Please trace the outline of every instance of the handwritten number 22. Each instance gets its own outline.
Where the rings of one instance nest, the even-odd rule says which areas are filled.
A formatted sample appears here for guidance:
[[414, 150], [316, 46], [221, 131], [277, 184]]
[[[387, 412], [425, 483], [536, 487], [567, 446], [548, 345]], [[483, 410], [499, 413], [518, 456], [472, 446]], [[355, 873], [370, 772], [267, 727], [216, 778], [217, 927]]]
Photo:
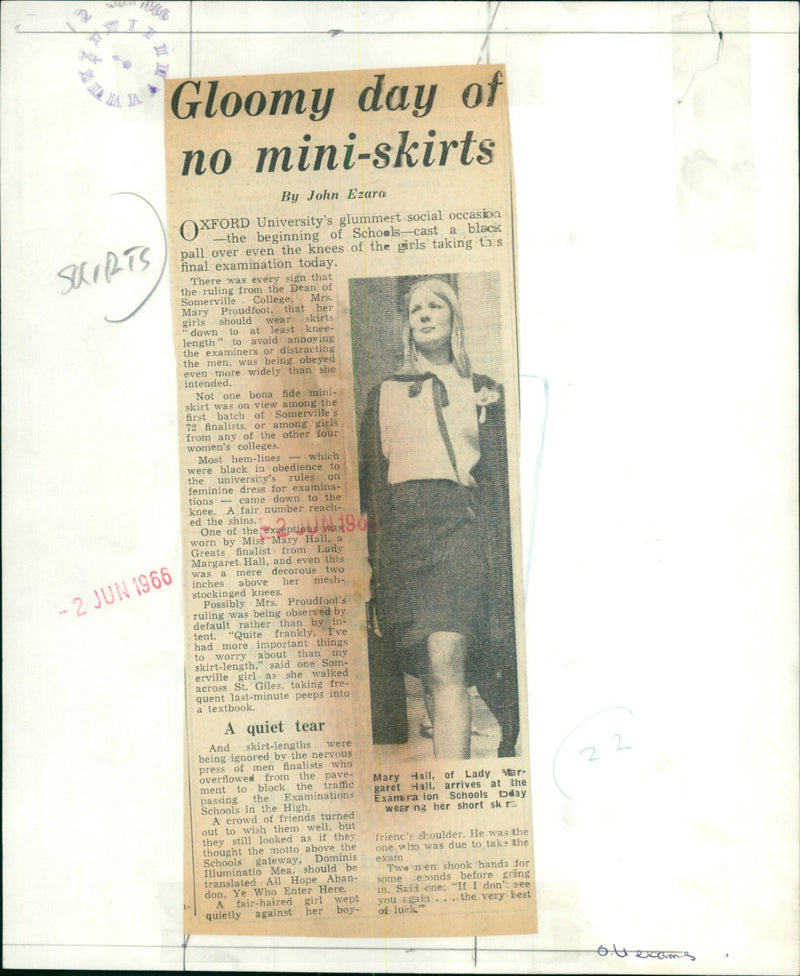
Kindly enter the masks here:
[[[583, 748], [579, 752], [579, 754], [590, 753], [587, 761], [591, 762], [597, 761], [603, 757], [596, 755], [596, 749], [592, 746]], [[617, 740], [616, 751], [630, 749], [633, 747], [621, 745], [621, 734], [615, 733], [610, 737]]]

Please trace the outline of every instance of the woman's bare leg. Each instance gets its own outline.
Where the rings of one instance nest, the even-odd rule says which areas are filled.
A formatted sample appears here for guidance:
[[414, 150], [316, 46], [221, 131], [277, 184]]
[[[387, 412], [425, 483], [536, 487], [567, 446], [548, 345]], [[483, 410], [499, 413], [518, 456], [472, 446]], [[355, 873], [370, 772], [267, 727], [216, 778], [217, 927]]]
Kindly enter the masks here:
[[433, 694], [430, 681], [426, 676], [423, 680], [423, 685], [424, 701], [429, 720], [432, 727], [435, 720], [435, 711]]
[[428, 636], [428, 683], [433, 701], [433, 734], [434, 756], [444, 759], [470, 758], [471, 708], [465, 677], [467, 643], [463, 635], [453, 632], [436, 632]]

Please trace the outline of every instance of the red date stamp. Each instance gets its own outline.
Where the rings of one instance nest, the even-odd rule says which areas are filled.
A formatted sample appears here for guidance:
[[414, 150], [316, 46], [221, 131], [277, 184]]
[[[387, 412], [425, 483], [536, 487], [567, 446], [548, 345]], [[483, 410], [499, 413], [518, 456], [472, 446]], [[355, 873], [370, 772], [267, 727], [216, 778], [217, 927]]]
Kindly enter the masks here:
[[318, 515], [314, 517], [313, 524], [310, 517], [294, 526], [288, 526], [285, 517], [277, 517], [276, 526], [264, 525], [259, 526], [259, 535], [260, 541], [267, 541], [272, 535], [272, 541], [277, 542], [290, 536], [323, 534], [329, 532], [350, 533], [358, 531], [363, 532], [374, 529], [376, 525], [375, 520], [363, 515], [357, 516], [352, 513], [338, 513], [338, 515]]
[[[94, 602], [89, 602], [80, 597], [74, 597], [71, 602], [74, 613], [76, 617], [86, 616], [90, 610], [99, 610], [106, 606], [124, 602], [136, 595], [140, 597], [172, 584], [173, 580], [166, 566], [161, 569], [135, 575], [130, 578], [130, 586], [127, 578], [93, 590]], [[62, 609], [58, 611], [60, 615], [70, 613], [70, 609]]]

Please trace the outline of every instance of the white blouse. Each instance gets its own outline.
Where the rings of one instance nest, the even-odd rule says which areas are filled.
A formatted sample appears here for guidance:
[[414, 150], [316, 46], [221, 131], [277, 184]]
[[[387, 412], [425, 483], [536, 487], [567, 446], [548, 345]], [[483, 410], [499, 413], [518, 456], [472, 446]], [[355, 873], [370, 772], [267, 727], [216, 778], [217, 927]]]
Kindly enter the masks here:
[[388, 480], [391, 485], [412, 480], [440, 479], [457, 481], [469, 487], [476, 486], [471, 471], [480, 458], [478, 439], [478, 423], [472, 378], [460, 376], [453, 364], [435, 365], [421, 360], [420, 372], [434, 372], [444, 384], [447, 391], [448, 404], [442, 411], [455, 456], [458, 478], [454, 470], [438, 425], [433, 396], [433, 379], [424, 380], [418, 397], [409, 397], [410, 382], [387, 380], [381, 385], [379, 414], [382, 450], [388, 462]]

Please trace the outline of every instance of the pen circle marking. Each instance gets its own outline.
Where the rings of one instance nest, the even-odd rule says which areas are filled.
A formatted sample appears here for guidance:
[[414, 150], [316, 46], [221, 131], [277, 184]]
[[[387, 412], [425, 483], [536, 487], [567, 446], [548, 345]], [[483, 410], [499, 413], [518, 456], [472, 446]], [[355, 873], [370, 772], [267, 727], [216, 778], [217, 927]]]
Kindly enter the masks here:
[[153, 286], [141, 302], [128, 314], [122, 318], [114, 319], [105, 316], [105, 321], [111, 324], [118, 324], [126, 321], [133, 317], [143, 306], [157, 289], [163, 277], [167, 261], [167, 239], [164, 226], [158, 213], [150, 202], [139, 194], [131, 191], [121, 191], [109, 195], [110, 197], [119, 196], [130, 196], [139, 199], [148, 206], [155, 216], [161, 231], [164, 248], [164, 255], [160, 272], [156, 281]]
[[[613, 706], [594, 713], [571, 730], [558, 747], [553, 759], [552, 770], [553, 779], [558, 790], [569, 800], [577, 802], [592, 795], [598, 788], [599, 782], [593, 773], [597, 770], [603, 772], [610, 759], [619, 770], [619, 758], [628, 756], [632, 747], [630, 733], [634, 712], [626, 706]], [[587, 777], [585, 770], [593, 771]], [[589, 765], [598, 762], [598, 767]], [[587, 794], [581, 798], [580, 793]]]

